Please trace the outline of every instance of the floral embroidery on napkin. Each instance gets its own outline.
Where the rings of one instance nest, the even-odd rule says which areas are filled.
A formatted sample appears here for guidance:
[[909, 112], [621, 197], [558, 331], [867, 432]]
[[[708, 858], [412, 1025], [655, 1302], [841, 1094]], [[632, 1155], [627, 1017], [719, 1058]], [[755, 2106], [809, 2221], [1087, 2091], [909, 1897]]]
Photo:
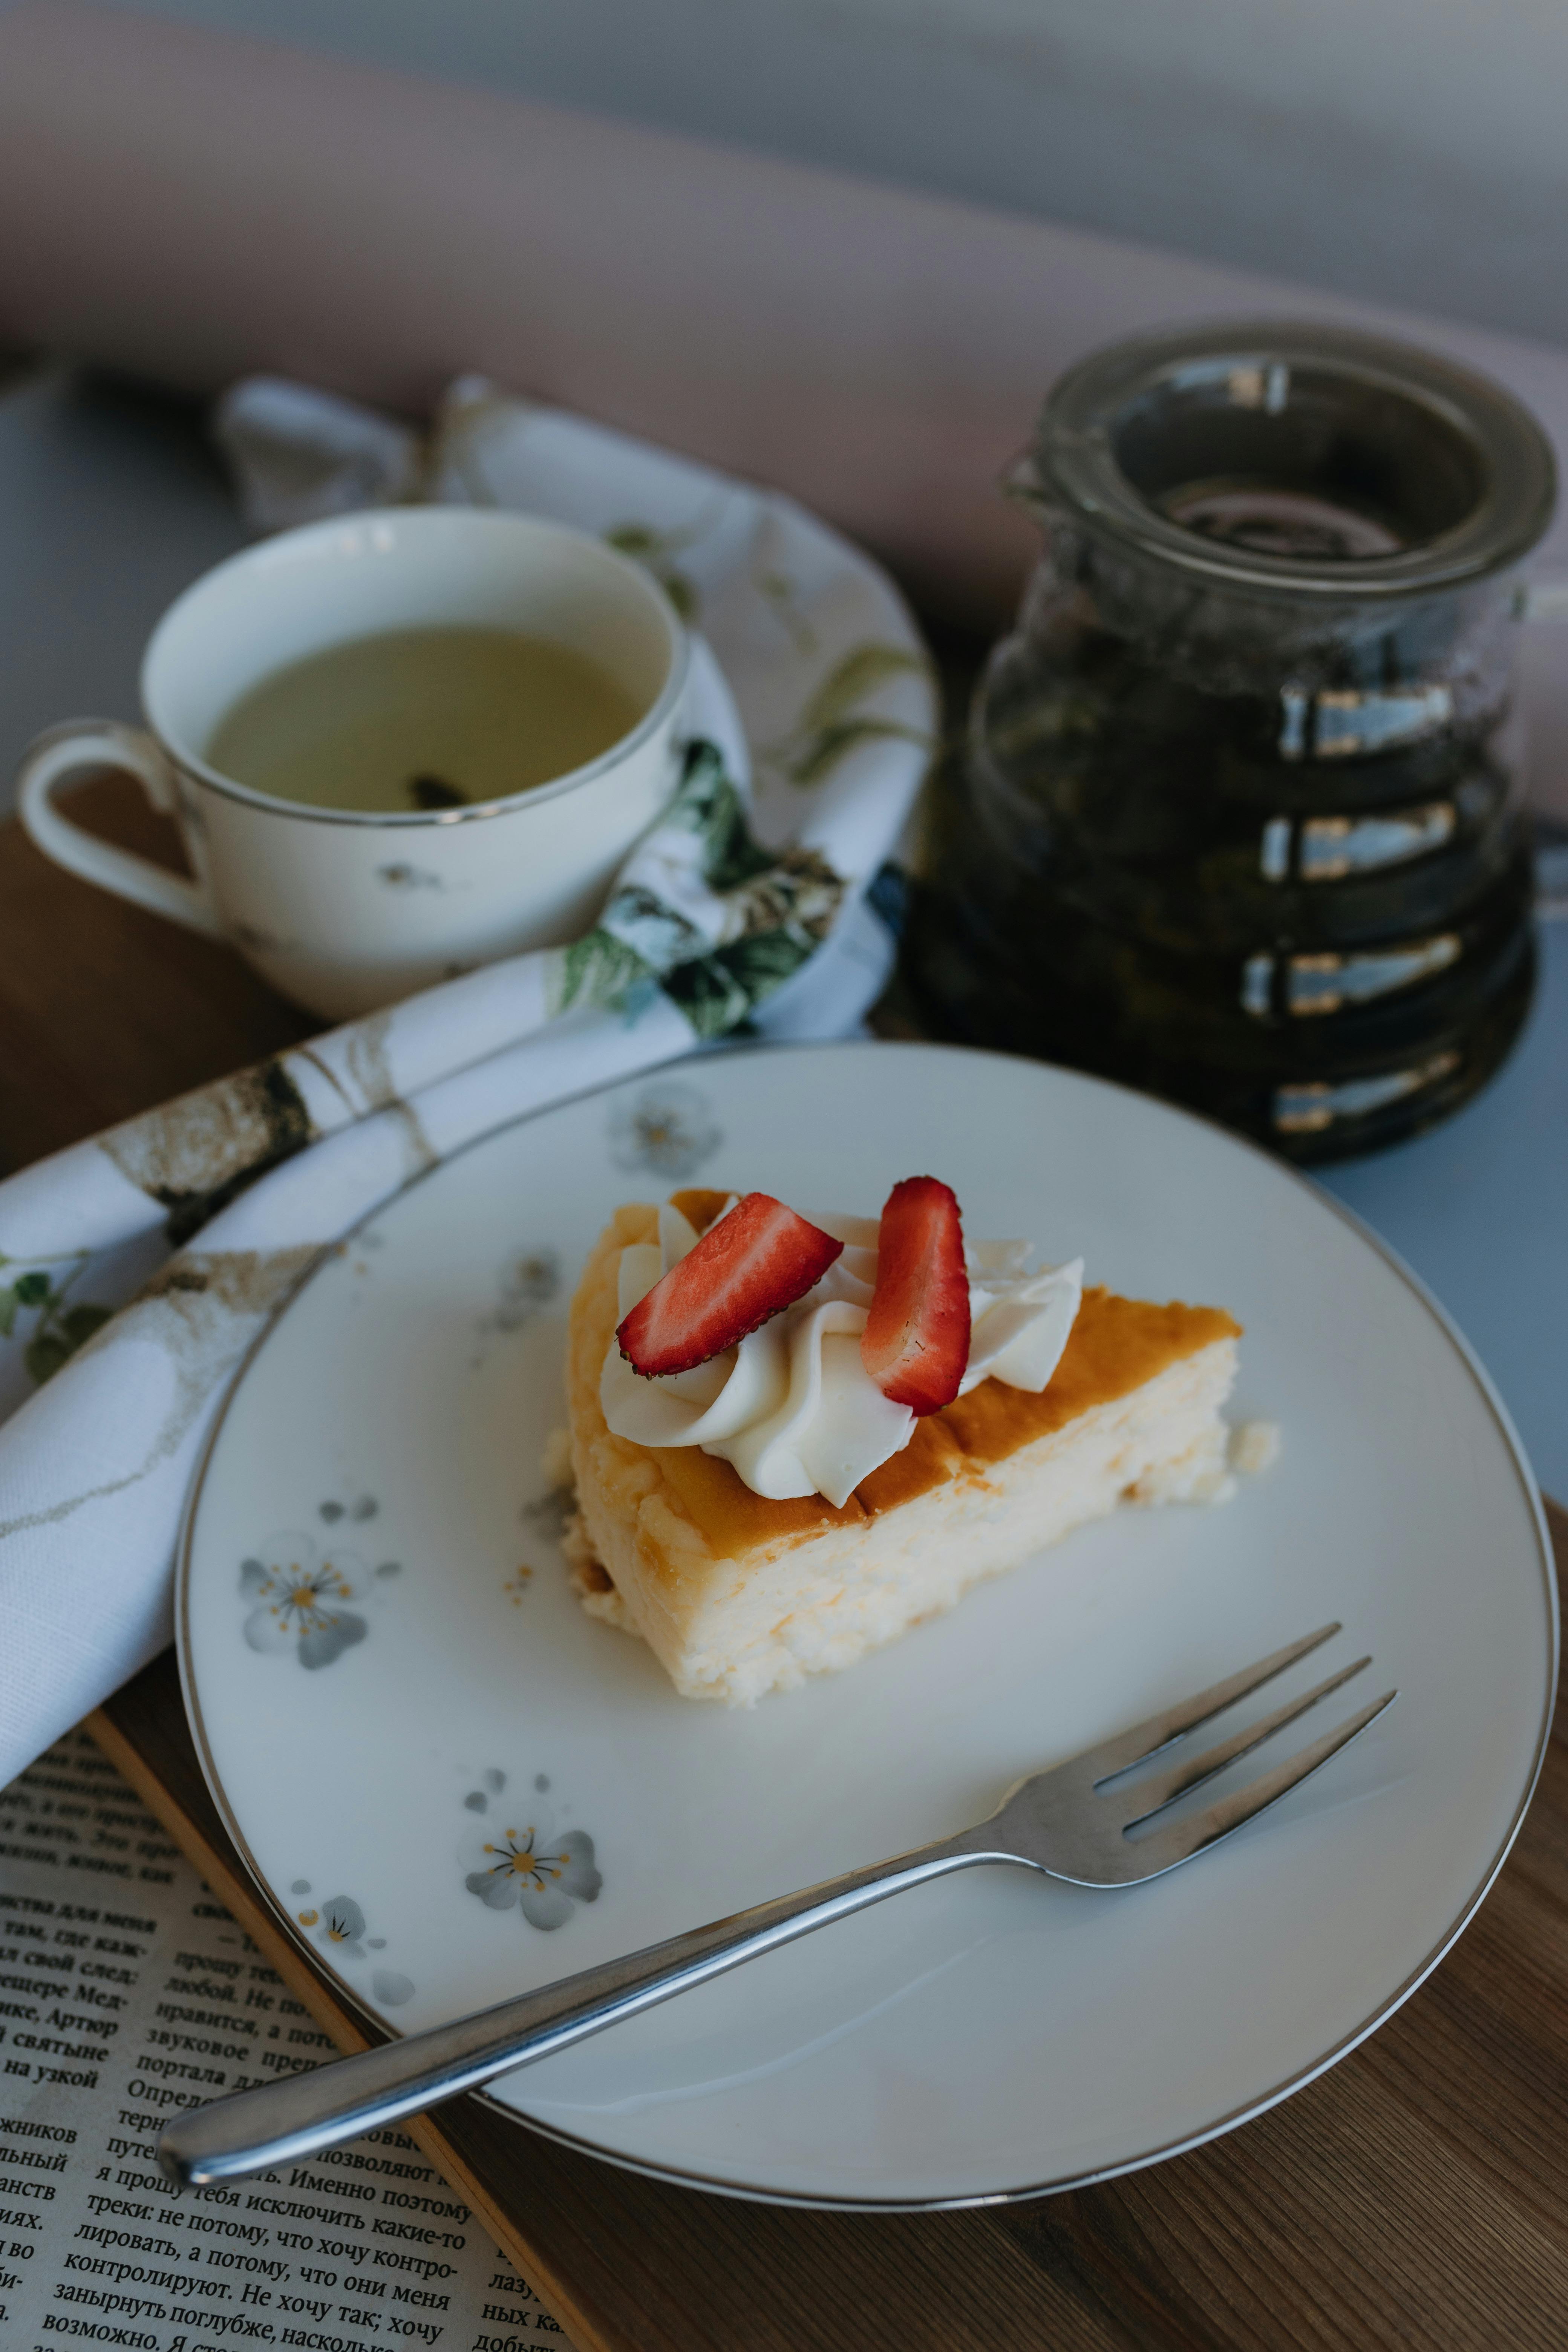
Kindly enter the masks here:
[[552, 1000], [560, 1011], [578, 1003], [630, 1004], [640, 992], [657, 986], [678, 1005], [700, 1037], [721, 1034], [748, 1020], [767, 997], [795, 974], [826, 939], [845, 896], [846, 885], [819, 850], [800, 845], [772, 851], [754, 839], [742, 800], [715, 745], [698, 740], [689, 746], [681, 783], [658, 827], [632, 855], [595, 929], [558, 952]]
[[[111, 1318], [112, 1307], [84, 1301], [71, 1301], [68, 1294], [88, 1264], [90, 1254], [85, 1250], [63, 1254], [47, 1264], [31, 1265], [0, 1286], [0, 1339], [9, 1339], [16, 1332], [18, 1314], [34, 1318], [25, 1343], [23, 1359], [27, 1377], [40, 1387]], [[13, 1263], [0, 1253], [0, 1269]]]

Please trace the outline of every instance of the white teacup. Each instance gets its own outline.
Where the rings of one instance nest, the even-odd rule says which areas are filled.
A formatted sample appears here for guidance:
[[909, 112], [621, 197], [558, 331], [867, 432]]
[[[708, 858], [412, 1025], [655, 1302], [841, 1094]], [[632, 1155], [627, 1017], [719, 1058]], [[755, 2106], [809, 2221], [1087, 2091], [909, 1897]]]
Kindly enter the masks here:
[[[278, 990], [330, 1019], [353, 1016], [484, 961], [570, 939], [590, 925], [626, 851], [661, 812], [677, 782], [689, 644], [667, 597], [643, 570], [584, 532], [522, 516], [454, 508], [372, 512], [292, 530], [215, 568], [173, 604], [150, 639], [140, 678], [146, 731], [106, 721], [79, 721], [51, 730], [28, 751], [19, 775], [19, 816], [37, 847], [74, 874], [193, 929], [230, 941]], [[632, 697], [641, 719], [601, 757], [555, 780], [489, 803], [405, 814], [344, 812], [282, 800], [222, 775], [203, 756], [220, 720], [249, 689], [289, 664], [342, 641], [431, 625], [516, 629], [593, 656]], [[155, 807], [176, 819], [195, 878], [189, 881], [86, 832], [53, 802], [54, 788], [73, 771], [106, 765], [131, 770]]]

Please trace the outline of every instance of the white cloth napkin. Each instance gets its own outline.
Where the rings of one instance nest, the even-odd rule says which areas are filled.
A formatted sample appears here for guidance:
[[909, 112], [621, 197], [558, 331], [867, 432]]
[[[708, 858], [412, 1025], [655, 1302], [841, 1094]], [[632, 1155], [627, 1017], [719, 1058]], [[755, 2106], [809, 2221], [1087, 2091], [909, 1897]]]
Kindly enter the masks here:
[[0, 1183], [0, 1786], [169, 1642], [175, 1534], [191, 1475], [228, 1380], [268, 1319], [318, 1256], [415, 1174], [506, 1120], [684, 1054], [742, 1027], [764, 1037], [828, 1037], [856, 1029], [887, 974], [888, 940], [864, 897], [905, 826], [934, 733], [934, 698], [925, 649], [896, 592], [872, 564], [790, 503], [566, 415], [512, 401], [469, 380], [454, 390], [429, 440], [300, 388], [258, 381], [228, 395], [219, 419], [251, 516], [270, 526], [411, 493], [524, 507], [600, 531], [655, 569], [716, 653], [677, 799], [630, 856], [595, 930], [568, 947], [514, 957], [431, 990], [110, 1130]]

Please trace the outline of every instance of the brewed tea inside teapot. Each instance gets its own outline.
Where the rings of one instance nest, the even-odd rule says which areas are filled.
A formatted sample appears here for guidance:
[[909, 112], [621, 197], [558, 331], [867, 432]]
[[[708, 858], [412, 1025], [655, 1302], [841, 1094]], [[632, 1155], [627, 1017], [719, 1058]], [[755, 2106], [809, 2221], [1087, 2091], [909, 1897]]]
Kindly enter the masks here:
[[905, 980], [932, 1033], [1063, 1060], [1192, 1104], [1299, 1160], [1327, 1159], [1397, 1139], [1457, 1108], [1500, 1066], [1522, 1024], [1532, 990], [1531, 867], [1520, 807], [1510, 688], [1521, 561], [1548, 525], [1555, 494], [1551, 450], [1530, 415], [1500, 388], [1430, 355], [1345, 331], [1266, 324], [1167, 334], [1098, 353], [1058, 383], [1011, 487], [1043, 523], [1047, 545], [1013, 633], [994, 651], [976, 690], [966, 751], [937, 797], [927, 869], [905, 944]]

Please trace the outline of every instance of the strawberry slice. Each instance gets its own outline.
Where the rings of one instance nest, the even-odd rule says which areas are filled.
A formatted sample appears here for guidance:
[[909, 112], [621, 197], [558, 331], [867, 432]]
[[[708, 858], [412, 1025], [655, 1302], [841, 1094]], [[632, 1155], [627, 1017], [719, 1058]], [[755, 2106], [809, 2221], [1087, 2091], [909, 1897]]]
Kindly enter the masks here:
[[623, 1354], [637, 1373], [649, 1377], [682, 1372], [707, 1361], [795, 1302], [815, 1286], [845, 1246], [771, 1196], [752, 1192], [708, 1230], [689, 1255], [661, 1278], [620, 1324], [616, 1335]]
[[966, 1369], [970, 1344], [970, 1304], [959, 1204], [952, 1190], [937, 1179], [922, 1175], [895, 1184], [880, 1216], [877, 1283], [860, 1347], [865, 1370], [889, 1399], [924, 1416], [954, 1401]]

